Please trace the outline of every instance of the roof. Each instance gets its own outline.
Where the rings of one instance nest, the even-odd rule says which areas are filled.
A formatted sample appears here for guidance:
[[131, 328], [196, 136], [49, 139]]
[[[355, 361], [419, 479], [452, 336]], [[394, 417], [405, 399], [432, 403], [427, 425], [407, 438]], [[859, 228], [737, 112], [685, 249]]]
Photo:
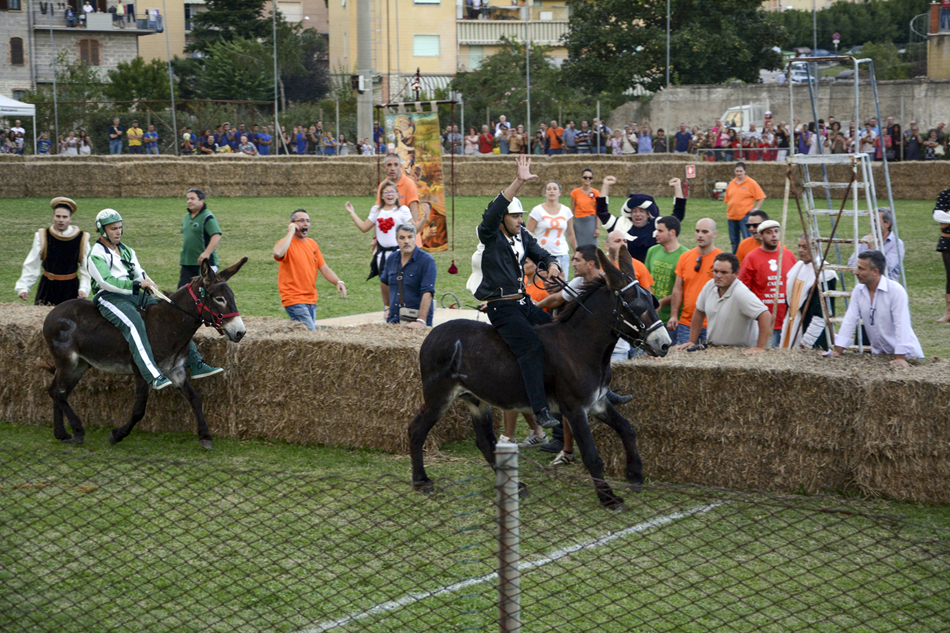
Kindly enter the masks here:
[[0, 116], [12, 116], [31, 117], [35, 116], [35, 106], [32, 104], [23, 103], [7, 97], [0, 95]]

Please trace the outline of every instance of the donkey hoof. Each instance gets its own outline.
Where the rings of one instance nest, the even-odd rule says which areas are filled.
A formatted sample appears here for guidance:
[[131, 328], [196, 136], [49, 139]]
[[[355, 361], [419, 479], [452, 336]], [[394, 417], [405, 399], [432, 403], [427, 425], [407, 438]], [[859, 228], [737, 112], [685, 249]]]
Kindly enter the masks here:
[[72, 439], [72, 435], [68, 433], [66, 433], [58, 434], [54, 433], [54, 438], [56, 439], [64, 442], [68, 441]]
[[108, 439], [110, 444], [110, 445], [114, 445], [121, 441], [121, 437], [120, 439], [116, 434], [116, 430], [114, 429], [110, 431]]
[[208, 439], [201, 439], [203, 440], [199, 440], [199, 446], [204, 449], [208, 450], [212, 450], [213, 446], [212, 440]]
[[63, 442], [75, 445], [82, 445], [84, 440], [84, 434], [75, 434], [68, 438], [63, 440]]
[[414, 481], [413, 486], [416, 491], [426, 494], [432, 493], [434, 490], [434, 483], [431, 479], [427, 479], [423, 481]]

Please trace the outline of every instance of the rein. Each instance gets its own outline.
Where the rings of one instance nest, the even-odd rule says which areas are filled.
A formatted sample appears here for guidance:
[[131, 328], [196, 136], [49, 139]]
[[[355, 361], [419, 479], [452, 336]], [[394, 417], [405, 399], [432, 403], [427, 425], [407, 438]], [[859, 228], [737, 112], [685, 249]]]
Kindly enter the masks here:
[[[173, 307], [188, 316], [199, 321], [205, 326], [215, 328], [218, 333], [223, 335], [222, 327], [225, 319], [240, 316], [239, 312], [222, 314], [214, 313], [205, 303], [205, 293], [204, 288], [200, 288], [201, 298], [197, 296], [189, 283], [187, 287], [198, 311], [197, 316], [180, 307], [175, 302], [169, 302]], [[209, 315], [207, 319], [204, 315], [205, 311]]]

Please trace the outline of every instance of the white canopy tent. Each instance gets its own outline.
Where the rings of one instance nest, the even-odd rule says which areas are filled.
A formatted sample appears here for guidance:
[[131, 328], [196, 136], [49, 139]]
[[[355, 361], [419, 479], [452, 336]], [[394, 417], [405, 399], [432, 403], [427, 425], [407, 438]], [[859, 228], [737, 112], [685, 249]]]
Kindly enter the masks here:
[[31, 117], [33, 120], [33, 144], [35, 154], [37, 146], [35, 105], [22, 102], [0, 95], [0, 117], [17, 118], [22, 118]]

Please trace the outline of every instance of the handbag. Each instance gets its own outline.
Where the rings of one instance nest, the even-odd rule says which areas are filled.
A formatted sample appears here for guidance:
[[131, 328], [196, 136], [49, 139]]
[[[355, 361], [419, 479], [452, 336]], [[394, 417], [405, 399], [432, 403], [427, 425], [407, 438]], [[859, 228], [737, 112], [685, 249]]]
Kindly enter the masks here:
[[[400, 302], [399, 311], [399, 319], [401, 323], [409, 323], [419, 320], [419, 310], [405, 307], [405, 298], [403, 286], [403, 269], [401, 265], [400, 266], [397, 273], [397, 278]], [[397, 252], [395, 256], [399, 257], [400, 256]]]

